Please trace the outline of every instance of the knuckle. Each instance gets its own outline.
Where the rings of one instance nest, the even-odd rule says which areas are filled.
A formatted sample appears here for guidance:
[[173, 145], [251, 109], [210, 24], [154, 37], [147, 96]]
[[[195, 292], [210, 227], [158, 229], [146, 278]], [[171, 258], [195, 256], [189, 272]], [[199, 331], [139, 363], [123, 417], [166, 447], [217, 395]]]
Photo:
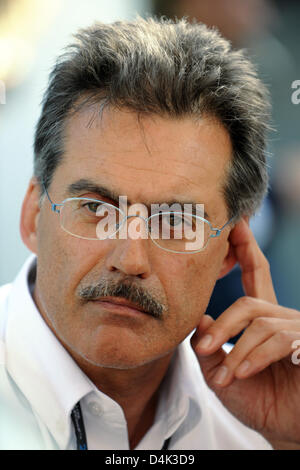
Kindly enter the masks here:
[[240, 307], [243, 308], [249, 308], [253, 307], [253, 298], [248, 296], [242, 296], [244, 297], [240, 297], [237, 301]]
[[266, 317], [257, 317], [252, 322], [254, 327], [258, 330], [274, 330], [274, 323], [272, 318]]
[[294, 336], [292, 332], [288, 330], [281, 330], [277, 332], [275, 336], [276, 336], [277, 341], [280, 343], [286, 343], [287, 341], [291, 341]]
[[263, 264], [264, 268], [270, 272], [270, 263], [266, 257], [264, 256], [263, 260]]

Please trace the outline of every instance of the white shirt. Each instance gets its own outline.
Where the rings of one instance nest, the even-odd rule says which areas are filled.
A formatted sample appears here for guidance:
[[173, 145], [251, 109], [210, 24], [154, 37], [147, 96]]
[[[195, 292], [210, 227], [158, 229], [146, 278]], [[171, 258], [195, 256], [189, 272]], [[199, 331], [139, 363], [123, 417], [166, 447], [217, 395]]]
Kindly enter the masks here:
[[[43, 320], [32, 298], [30, 284], [34, 283], [36, 262], [36, 257], [32, 254], [25, 263], [15, 281], [0, 288], [0, 449], [76, 449], [76, 439], [70, 416], [74, 406], [80, 400], [89, 449], [118, 450], [129, 450], [129, 443], [126, 420], [122, 408], [112, 399], [97, 389], [64, 348]], [[263, 437], [240, 422], [225, 408], [205, 383], [196, 357], [187, 338], [177, 349], [161, 388], [159, 401], [153, 425], [138, 444], [136, 450], [148, 449], [150, 450], [161, 449], [165, 440], [172, 436], [169, 449], [207, 450], [212, 449], [273, 449]]]

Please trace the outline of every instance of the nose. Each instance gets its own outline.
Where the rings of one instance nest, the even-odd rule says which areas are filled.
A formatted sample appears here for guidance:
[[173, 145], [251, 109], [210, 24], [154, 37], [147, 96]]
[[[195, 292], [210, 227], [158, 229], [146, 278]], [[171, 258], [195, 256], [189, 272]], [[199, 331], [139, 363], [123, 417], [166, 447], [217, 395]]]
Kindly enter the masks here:
[[149, 245], [151, 240], [143, 238], [132, 239], [128, 235], [126, 239], [119, 239], [112, 241], [114, 245], [107, 257], [106, 266], [109, 271], [118, 271], [121, 273], [126, 275], [137, 276], [143, 279], [147, 278], [151, 272], [151, 266], [149, 258]]

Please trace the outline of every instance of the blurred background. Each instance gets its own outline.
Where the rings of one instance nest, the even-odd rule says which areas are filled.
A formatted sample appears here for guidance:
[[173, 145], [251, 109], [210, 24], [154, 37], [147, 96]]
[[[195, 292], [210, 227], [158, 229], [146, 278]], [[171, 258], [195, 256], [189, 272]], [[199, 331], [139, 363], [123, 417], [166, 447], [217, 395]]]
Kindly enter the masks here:
[[[189, 21], [199, 21], [218, 28], [221, 33], [232, 42], [233, 47], [246, 49], [248, 55], [256, 65], [259, 74], [271, 92], [273, 111], [272, 120], [276, 131], [272, 132], [269, 140], [270, 192], [258, 214], [251, 220], [251, 226], [262, 249], [268, 258], [279, 303], [288, 307], [300, 309], [300, 91], [297, 100], [292, 100], [293, 82], [300, 79], [300, 0], [109, 0], [0, 0], [0, 263], [0, 285], [12, 281], [29, 253], [21, 240], [19, 232], [19, 221], [21, 205], [33, 167], [33, 143], [34, 129], [39, 116], [41, 99], [47, 84], [48, 76], [56, 57], [71, 39], [71, 35], [79, 28], [87, 26], [96, 20], [107, 22], [123, 19], [133, 19], [137, 13], [143, 17], [152, 14], [157, 16], [178, 17], [186, 16]], [[237, 266], [231, 274], [218, 281], [207, 312], [216, 317], [243, 293], [239, 269]]]

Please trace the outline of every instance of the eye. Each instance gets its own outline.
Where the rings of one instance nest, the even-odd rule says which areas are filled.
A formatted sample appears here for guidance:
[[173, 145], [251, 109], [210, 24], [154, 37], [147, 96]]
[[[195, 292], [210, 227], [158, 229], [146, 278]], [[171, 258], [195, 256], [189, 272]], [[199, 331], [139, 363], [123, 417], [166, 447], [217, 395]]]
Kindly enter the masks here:
[[87, 207], [88, 210], [92, 213], [96, 214], [97, 210], [99, 207], [101, 203], [95, 202], [87, 202], [82, 205], [82, 207]]
[[167, 219], [167, 217], [164, 217], [165, 221], [167, 221], [170, 223], [168, 224], [172, 227], [175, 227], [181, 224], [183, 220], [183, 219], [182, 215], [172, 214], [170, 214], [169, 218], [169, 222]]

